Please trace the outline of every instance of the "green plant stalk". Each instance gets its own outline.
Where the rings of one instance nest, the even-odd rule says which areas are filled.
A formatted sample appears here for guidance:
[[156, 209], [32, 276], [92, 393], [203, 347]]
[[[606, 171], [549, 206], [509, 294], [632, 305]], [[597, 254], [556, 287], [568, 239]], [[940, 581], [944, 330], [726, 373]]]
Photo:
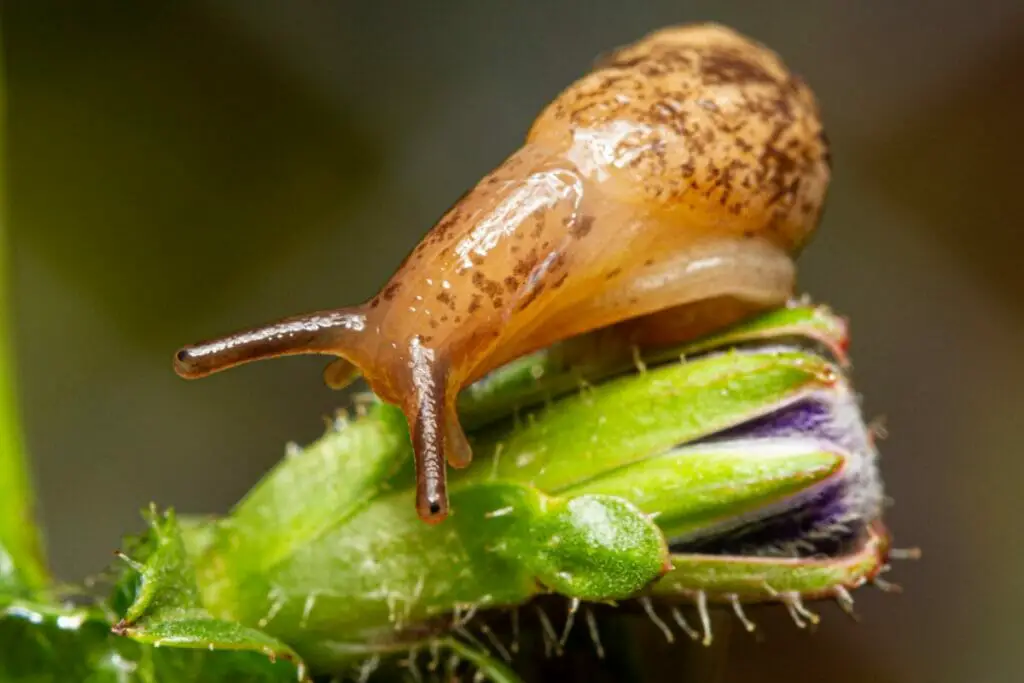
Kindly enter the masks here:
[[10, 324], [10, 279], [8, 253], [6, 114], [7, 107], [5, 66], [0, 55], [0, 604], [4, 594], [26, 596], [42, 590], [49, 582], [41, 539], [33, 518], [34, 501], [25, 453], [19, 415]]

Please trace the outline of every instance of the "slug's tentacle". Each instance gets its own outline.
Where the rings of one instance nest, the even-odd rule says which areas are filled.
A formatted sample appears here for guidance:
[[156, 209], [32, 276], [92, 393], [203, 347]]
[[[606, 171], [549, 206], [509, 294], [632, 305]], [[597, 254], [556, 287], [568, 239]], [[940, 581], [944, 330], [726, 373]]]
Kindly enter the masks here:
[[409, 365], [412, 390], [407, 393], [407, 400], [404, 410], [411, 429], [412, 442], [416, 463], [417, 484], [416, 489], [416, 508], [420, 518], [429, 523], [441, 522], [448, 515], [448, 503], [445, 464], [447, 371], [446, 364], [438, 358], [434, 349], [423, 346], [419, 336], [411, 340], [409, 348]]
[[468, 467], [472, 459], [472, 451], [467, 437], [462, 427], [458, 416], [456, 399], [459, 387], [453, 387], [448, 390], [444, 416], [445, 454], [447, 462], [453, 467], [460, 469]]
[[[175, 354], [174, 369], [178, 375], [187, 379], [199, 378], [250, 362], [289, 355], [310, 354], [336, 355], [345, 359], [346, 365], [356, 366], [366, 362], [366, 317], [356, 309], [339, 309], [332, 311], [323, 311], [285, 319], [274, 323], [249, 329], [182, 348]], [[343, 366], [339, 365], [332, 372], [332, 377], [341, 378]]]
[[344, 358], [339, 358], [328, 365], [324, 370], [323, 377], [325, 384], [332, 389], [339, 390], [344, 389], [350, 385], [361, 373], [360, 369], [350, 361]]

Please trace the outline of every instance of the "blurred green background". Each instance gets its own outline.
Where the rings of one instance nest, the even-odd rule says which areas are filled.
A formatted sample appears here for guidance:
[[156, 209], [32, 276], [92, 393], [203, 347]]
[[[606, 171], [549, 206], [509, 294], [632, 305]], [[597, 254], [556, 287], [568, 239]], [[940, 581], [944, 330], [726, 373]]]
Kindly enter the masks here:
[[177, 345], [276, 317], [359, 301], [372, 294], [453, 199], [519, 145], [533, 116], [600, 53], [670, 23], [715, 19], [765, 42], [810, 82], [822, 104], [835, 158], [833, 189], [819, 236], [801, 261], [801, 286], [852, 318], [855, 376], [868, 416], [884, 416], [891, 436], [882, 443], [884, 476], [895, 503], [888, 518], [899, 544], [924, 547], [924, 561], [898, 564], [890, 577], [907, 588], [901, 597], [866, 589], [856, 596], [864, 623], [852, 624], [830, 605], [816, 634], [797, 632], [781, 609], [759, 611], [759, 637], [735, 629], [716, 650], [665, 642], [641, 616], [627, 635], [650, 648], [646, 666], [671, 681], [679, 658], [701, 667], [706, 681], [999, 683], [1023, 680], [1024, 544], [1021, 533], [1024, 430], [1024, 210], [1021, 199], [1024, 101], [1024, 6], [1017, 0], [863, 2], [580, 2], [65, 3], [22, 1], [3, 3], [9, 110], [9, 191], [20, 390], [50, 555], [60, 577], [74, 581], [105, 568], [122, 534], [142, 528], [138, 510], [152, 500], [189, 512], [225, 512], [282, 454], [285, 441], [309, 442], [342, 399], [320, 383], [321, 359], [299, 358], [258, 365], [195, 383], [182, 382], [170, 369]]

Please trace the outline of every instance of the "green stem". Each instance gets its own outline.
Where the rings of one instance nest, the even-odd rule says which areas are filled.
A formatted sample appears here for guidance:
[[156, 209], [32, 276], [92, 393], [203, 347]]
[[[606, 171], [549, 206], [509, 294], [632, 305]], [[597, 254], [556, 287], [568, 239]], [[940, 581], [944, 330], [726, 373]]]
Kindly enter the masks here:
[[31, 592], [43, 588], [48, 581], [41, 541], [33, 516], [34, 500], [25, 455], [19, 415], [10, 329], [10, 288], [7, 243], [9, 230], [6, 207], [6, 98], [4, 65], [0, 62], [0, 592]]

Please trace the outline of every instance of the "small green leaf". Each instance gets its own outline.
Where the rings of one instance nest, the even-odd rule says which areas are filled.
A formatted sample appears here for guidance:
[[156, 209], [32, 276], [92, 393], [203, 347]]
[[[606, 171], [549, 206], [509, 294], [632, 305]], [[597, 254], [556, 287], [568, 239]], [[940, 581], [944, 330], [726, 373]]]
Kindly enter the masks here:
[[213, 652], [144, 645], [110, 633], [110, 616], [97, 607], [69, 607], [19, 600], [0, 610], [0, 681], [15, 683], [179, 683], [183, 681], [201, 681], [205, 683], [296, 683], [295, 667], [285, 662], [274, 664], [261, 654], [242, 652]]
[[507, 562], [506, 576], [530, 575], [545, 588], [570, 598], [597, 601], [615, 600], [634, 594], [671, 569], [667, 545], [661, 531], [643, 512], [623, 498], [599, 495], [585, 495], [568, 498], [549, 497], [528, 485], [495, 481], [460, 490], [452, 498], [453, 505], [459, 505], [460, 513], [451, 515], [457, 534], [467, 543], [483, 538], [485, 551], [504, 557]]
[[622, 498], [599, 495], [585, 495], [566, 500], [550, 499], [546, 512], [525, 530], [532, 541], [533, 554], [529, 561], [544, 584], [563, 595], [583, 600], [600, 601], [626, 598], [635, 594], [671, 569], [667, 545], [657, 526], [635, 506]]
[[131, 568], [139, 573], [139, 584], [132, 603], [128, 608], [123, 619], [112, 628], [112, 632], [144, 645], [217, 651], [225, 650], [260, 653], [272, 663], [281, 660], [293, 664], [299, 678], [305, 678], [305, 666], [300, 657], [288, 646], [263, 632], [232, 621], [215, 618], [201, 604], [193, 566], [173, 510], [161, 515], [153, 508], [150, 512], [151, 535], [145, 546], [148, 556], [144, 563], [125, 557]]
[[198, 604], [198, 592], [192, 567], [186, 555], [174, 512], [169, 510], [163, 517], [154, 509], [150, 510], [150, 521], [153, 545], [150, 556], [144, 565], [130, 558], [125, 558], [141, 575], [141, 585], [134, 602], [129, 608], [123, 619], [125, 629], [145, 616], [160, 616], [178, 610], [186, 610]]

